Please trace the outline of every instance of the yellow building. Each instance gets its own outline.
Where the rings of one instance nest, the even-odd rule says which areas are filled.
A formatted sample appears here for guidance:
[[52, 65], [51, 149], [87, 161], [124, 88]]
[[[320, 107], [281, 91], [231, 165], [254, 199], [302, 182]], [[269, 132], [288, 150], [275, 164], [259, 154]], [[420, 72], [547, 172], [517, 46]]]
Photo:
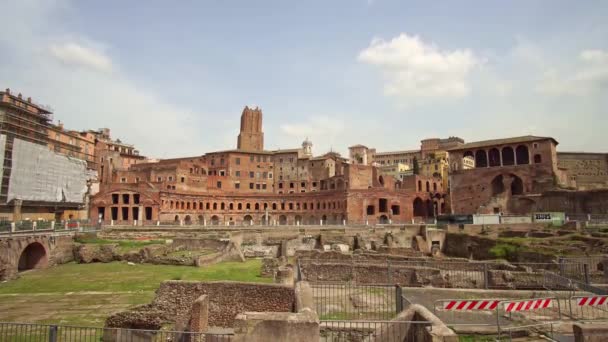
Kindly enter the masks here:
[[397, 164], [383, 165], [378, 166], [378, 169], [382, 175], [391, 176], [398, 180], [402, 180], [404, 176], [413, 174], [413, 171], [408, 164], [400, 163], [395, 163]]
[[420, 161], [419, 162], [419, 174], [426, 177], [432, 177], [441, 178], [442, 180], [443, 189], [447, 189], [449, 192], [449, 164], [448, 153], [445, 151], [435, 151], [435, 152], [427, 154], [426, 158]]

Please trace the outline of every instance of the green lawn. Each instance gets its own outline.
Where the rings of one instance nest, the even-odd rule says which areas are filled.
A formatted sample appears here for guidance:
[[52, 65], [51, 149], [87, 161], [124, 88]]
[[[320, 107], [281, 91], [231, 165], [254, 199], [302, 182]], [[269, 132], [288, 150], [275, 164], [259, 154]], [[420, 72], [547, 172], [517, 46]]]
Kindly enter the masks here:
[[163, 280], [197, 280], [201, 281], [224, 280], [272, 283], [272, 278], [263, 278], [259, 276], [261, 265], [261, 260], [249, 260], [243, 263], [235, 262], [227, 262], [199, 268], [195, 267], [139, 264], [131, 265], [122, 262], [81, 264], [71, 263], [43, 270], [36, 270], [23, 273], [19, 279], [0, 284], [0, 321], [68, 324], [94, 326], [103, 326], [106, 317], [113, 313], [121, 311], [136, 305], [148, 303], [153, 299], [155, 291]]

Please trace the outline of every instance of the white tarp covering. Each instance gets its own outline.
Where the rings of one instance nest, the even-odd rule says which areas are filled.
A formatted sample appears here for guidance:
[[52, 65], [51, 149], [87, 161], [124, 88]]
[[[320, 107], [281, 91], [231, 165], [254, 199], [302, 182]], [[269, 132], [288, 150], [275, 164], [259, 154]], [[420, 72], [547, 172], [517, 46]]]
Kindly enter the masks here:
[[7, 202], [16, 199], [35, 201], [56, 202], [83, 203], [85, 194], [87, 190], [87, 180], [93, 178], [95, 172], [87, 169], [85, 161], [61, 155], [49, 150], [48, 146], [35, 144], [21, 140], [15, 139], [13, 144], [12, 159], [12, 168], [9, 183]]

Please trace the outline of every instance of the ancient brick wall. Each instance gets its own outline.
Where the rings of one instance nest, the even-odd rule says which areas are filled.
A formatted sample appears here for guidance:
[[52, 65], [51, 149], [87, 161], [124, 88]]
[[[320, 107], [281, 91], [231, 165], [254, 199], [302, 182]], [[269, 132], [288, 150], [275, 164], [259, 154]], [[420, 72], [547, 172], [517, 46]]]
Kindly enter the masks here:
[[112, 327], [144, 327], [157, 328], [164, 324], [185, 324], [189, 320], [193, 303], [202, 295], [206, 295], [209, 299], [209, 326], [232, 327], [237, 314], [244, 312], [292, 312], [295, 304], [295, 293], [293, 287], [275, 284], [262, 284], [235, 282], [204, 282], [164, 281], [160, 286], [152, 303], [129, 311], [119, 313], [108, 318], [105, 326]]

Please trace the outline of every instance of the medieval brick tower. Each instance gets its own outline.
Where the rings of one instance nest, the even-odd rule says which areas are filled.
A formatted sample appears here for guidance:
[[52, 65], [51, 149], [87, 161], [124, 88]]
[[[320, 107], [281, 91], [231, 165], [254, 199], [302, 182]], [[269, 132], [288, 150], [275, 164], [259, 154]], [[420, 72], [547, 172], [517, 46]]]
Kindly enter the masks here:
[[246, 106], [242, 112], [240, 130], [239, 137], [238, 135], [237, 149], [251, 151], [260, 151], [264, 149], [264, 136], [262, 130], [262, 111], [257, 107], [254, 109]]

